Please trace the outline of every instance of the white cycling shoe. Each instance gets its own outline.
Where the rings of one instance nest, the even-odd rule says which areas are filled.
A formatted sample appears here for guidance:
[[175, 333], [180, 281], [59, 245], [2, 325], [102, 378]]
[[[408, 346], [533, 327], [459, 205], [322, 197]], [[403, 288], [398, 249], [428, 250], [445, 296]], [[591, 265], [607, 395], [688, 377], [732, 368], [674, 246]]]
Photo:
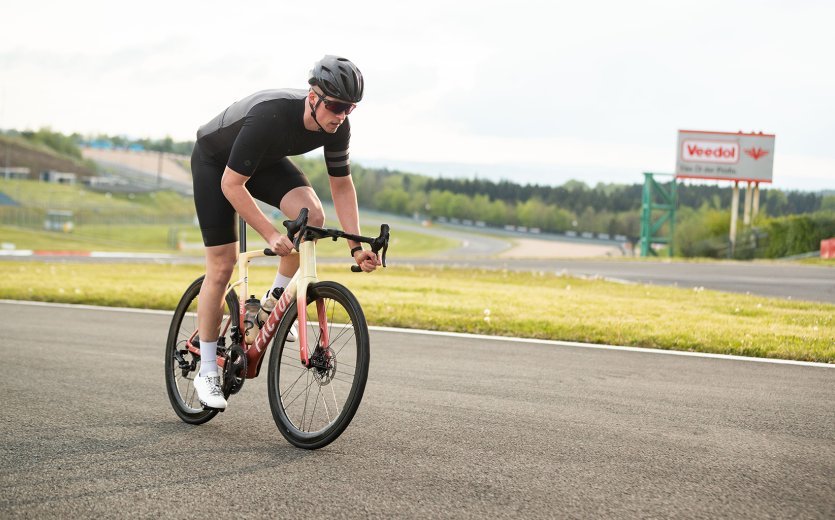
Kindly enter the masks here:
[[196, 376], [193, 383], [198, 395], [199, 400], [205, 407], [223, 410], [227, 407], [227, 402], [223, 395], [220, 385], [220, 377], [216, 374], [211, 374], [207, 376]]
[[287, 342], [295, 342], [297, 341], [298, 333], [297, 323], [294, 322], [291, 326], [290, 329], [287, 334], [286, 339]]

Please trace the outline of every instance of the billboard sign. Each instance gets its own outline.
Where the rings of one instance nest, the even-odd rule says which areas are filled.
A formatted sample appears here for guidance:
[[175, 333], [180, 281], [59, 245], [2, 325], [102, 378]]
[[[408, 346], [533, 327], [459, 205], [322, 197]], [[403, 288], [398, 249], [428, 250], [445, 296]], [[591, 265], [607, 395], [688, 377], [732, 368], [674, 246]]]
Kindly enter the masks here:
[[771, 134], [755, 133], [735, 133], [680, 130], [678, 134], [678, 144], [676, 170], [676, 178], [691, 178], [761, 182], [772, 183], [775, 135]]

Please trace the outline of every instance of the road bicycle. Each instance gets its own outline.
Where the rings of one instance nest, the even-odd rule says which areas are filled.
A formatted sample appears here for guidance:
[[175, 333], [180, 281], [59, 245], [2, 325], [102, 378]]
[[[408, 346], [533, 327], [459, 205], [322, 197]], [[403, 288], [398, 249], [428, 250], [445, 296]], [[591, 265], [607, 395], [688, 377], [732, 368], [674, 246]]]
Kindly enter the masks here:
[[[223, 302], [224, 312], [219, 331], [217, 357], [222, 390], [227, 399], [241, 390], [245, 381], [258, 376], [270, 342], [273, 342], [268, 366], [268, 397], [273, 417], [282, 435], [295, 446], [307, 449], [318, 449], [334, 441], [350, 423], [360, 404], [367, 379], [370, 359], [369, 335], [366, 320], [358, 300], [345, 286], [333, 281], [319, 281], [316, 269], [316, 240], [330, 238], [335, 241], [342, 238], [369, 244], [384, 266], [389, 240], [389, 226], [382, 223], [379, 236], [373, 238], [350, 234], [341, 230], [316, 227], [307, 224], [308, 209], [304, 208], [296, 220], [283, 222], [288, 235], [300, 257], [300, 267], [282, 293], [251, 344], [245, 340], [246, 301], [238, 299], [236, 288], [249, 295], [248, 270], [252, 258], [276, 255], [271, 249], [246, 251], [246, 223], [239, 218], [238, 279], [228, 285]], [[201, 424], [211, 420], [220, 410], [206, 408], [199, 402], [193, 382], [200, 368], [199, 332], [197, 328], [197, 303], [204, 275], [192, 283], [183, 295], [174, 313], [166, 345], [165, 368], [167, 392], [174, 411], [186, 423]], [[287, 341], [292, 325], [296, 325], [296, 341]], [[352, 265], [352, 271], [361, 271], [358, 265]]]

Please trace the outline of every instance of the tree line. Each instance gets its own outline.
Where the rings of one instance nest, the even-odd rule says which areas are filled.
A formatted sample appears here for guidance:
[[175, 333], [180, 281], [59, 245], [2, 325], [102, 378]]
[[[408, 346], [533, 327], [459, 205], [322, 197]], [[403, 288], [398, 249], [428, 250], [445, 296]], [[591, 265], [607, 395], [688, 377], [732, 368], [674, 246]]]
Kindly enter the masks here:
[[[502, 200], [508, 203], [518, 203], [538, 198], [546, 204], [552, 204], [576, 213], [581, 213], [589, 207], [596, 211], [608, 210], [613, 212], [632, 211], [641, 208], [643, 184], [611, 184], [599, 183], [592, 187], [580, 181], [572, 180], [560, 186], [532, 184], [522, 185], [506, 180], [496, 182], [482, 179], [428, 179], [425, 187], [426, 191], [437, 190], [472, 196], [486, 194], [492, 200]], [[824, 196], [820, 193], [793, 191], [786, 192], [765, 187], [761, 192], [760, 210], [769, 216], [782, 216], [792, 214], [812, 213], [820, 210]], [[677, 189], [679, 205], [683, 207], [698, 208], [706, 203], [717, 209], [730, 209], [732, 198], [731, 185], [704, 185], [678, 184]]]
[[[507, 225], [522, 226], [557, 233], [572, 231], [624, 235], [633, 239], [640, 236], [642, 194], [643, 184], [598, 184], [591, 186], [575, 179], [560, 186], [523, 185], [506, 180], [432, 178], [427, 176], [385, 169], [372, 169], [352, 164], [352, 174], [361, 206], [402, 215], [480, 221], [488, 225], [500, 227]], [[773, 218], [835, 210], [835, 195], [765, 188], [761, 190], [760, 218]], [[677, 188], [679, 215], [687, 218], [698, 213], [714, 212], [729, 221], [732, 192], [730, 186], [679, 184]], [[330, 196], [325, 166], [321, 160], [297, 156], [294, 160], [306, 172], [318, 194], [326, 200]]]

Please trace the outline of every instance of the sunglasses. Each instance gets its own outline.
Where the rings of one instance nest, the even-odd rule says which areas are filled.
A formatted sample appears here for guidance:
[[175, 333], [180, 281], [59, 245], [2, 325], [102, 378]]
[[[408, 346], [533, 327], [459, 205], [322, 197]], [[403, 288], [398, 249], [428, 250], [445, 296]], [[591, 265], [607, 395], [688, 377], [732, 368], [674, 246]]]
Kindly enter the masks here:
[[355, 109], [357, 105], [352, 103], [346, 103], [329, 100], [324, 98], [325, 97], [320, 97], [320, 99], [324, 104], [326, 109], [337, 115], [341, 114], [344, 112], [346, 115], [351, 113]]

